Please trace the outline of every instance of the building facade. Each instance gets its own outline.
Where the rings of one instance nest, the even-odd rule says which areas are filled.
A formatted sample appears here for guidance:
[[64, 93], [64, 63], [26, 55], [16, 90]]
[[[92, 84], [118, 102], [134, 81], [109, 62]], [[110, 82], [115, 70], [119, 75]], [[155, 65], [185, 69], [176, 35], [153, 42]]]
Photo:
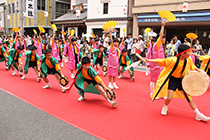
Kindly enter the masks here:
[[[210, 39], [210, 1], [208, 0], [169, 0], [171, 1], [165, 0], [161, 0], [157, 1], [149, 0], [145, 1], [135, 0], [134, 5], [132, 9], [133, 17], [133, 33], [136, 38], [139, 34], [144, 34], [144, 29], [148, 27], [152, 28], [156, 33], [159, 33], [161, 24], [161, 21], [159, 16], [157, 12], [163, 10], [168, 10], [170, 11], [176, 16], [177, 20], [176, 22], [171, 22], [166, 24], [166, 29], [165, 31], [168, 42], [170, 40], [174, 34], [178, 34], [180, 39], [182, 43], [184, 39], [186, 34], [190, 32], [193, 32], [197, 34], [204, 48], [208, 48], [209, 47]], [[184, 12], [182, 12], [184, 2], [188, 4], [188, 10]]]
[[[70, 0], [70, 8], [67, 13], [66, 13], [59, 17], [52, 20], [51, 21], [52, 24], [56, 24], [56, 25], [58, 29], [57, 33], [60, 33], [60, 31], [64, 31], [64, 32], [68, 33], [69, 30], [74, 29], [75, 31], [75, 35], [77, 36], [81, 36], [86, 33], [86, 28], [85, 21], [87, 18], [87, 0]], [[80, 12], [79, 17], [76, 13], [76, 10], [80, 10]]]
[[2, 0], [0, 3], [0, 35], [7, 33], [6, 32], [7, 25], [6, 24], [6, 0]]
[[89, 34], [92, 32], [97, 35], [102, 36], [102, 28], [104, 24], [108, 21], [113, 20], [118, 22], [118, 24], [116, 26], [118, 36], [123, 37], [123, 28], [125, 28], [127, 32], [126, 31], [126, 36], [128, 31], [129, 32], [133, 31], [132, 30], [132, 15], [131, 11], [133, 3], [133, 0], [96, 0], [98, 1], [92, 0], [88, 0], [88, 6], [87, 19], [85, 23], [87, 26], [87, 34]]
[[[108, 21], [113, 20], [118, 22], [117, 26], [116, 24], [116, 29], [118, 30], [117, 35], [121, 37], [123, 36], [123, 28], [125, 28], [127, 32], [125, 33], [132, 33], [132, 6], [134, 1], [132, 0], [71, 0], [71, 10], [67, 13], [60, 17], [50, 21], [60, 27], [59, 29], [66, 32], [71, 29], [75, 29], [76, 33], [76, 36], [85, 36], [83, 35], [91, 36], [91, 32], [102, 37], [103, 33], [102, 26]], [[77, 10], [79, 10], [79, 14], [77, 14]]]
[[[26, 34], [33, 35], [33, 29], [36, 29], [38, 32], [38, 27], [41, 26], [45, 28], [46, 32], [52, 27], [50, 26], [51, 14], [52, 9], [51, 2], [52, 4], [51, 0], [32, 0], [33, 4], [32, 6], [34, 10], [33, 16], [34, 14], [33, 18], [25, 17], [26, 9], [26, 1], [28, 0], [7, 0], [7, 18], [8, 32], [9, 34], [13, 33], [12, 28], [17, 27], [21, 27], [21, 24], [23, 24], [23, 28], [24, 28], [23, 32], [26, 36]], [[48, 17], [44, 17], [46, 11], [48, 13]], [[22, 6], [22, 11], [21, 9]], [[20, 15], [22, 14], [23, 16]]]

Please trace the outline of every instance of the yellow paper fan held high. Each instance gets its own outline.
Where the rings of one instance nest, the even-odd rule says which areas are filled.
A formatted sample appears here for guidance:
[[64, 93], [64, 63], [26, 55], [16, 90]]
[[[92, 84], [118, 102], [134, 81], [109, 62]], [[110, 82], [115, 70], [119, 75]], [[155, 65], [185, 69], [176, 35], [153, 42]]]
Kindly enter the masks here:
[[53, 30], [57, 31], [57, 28], [55, 24], [52, 24], [51, 26]]
[[117, 24], [117, 22], [115, 21], [109, 21], [105, 23], [102, 28], [104, 30], [109, 30], [109, 28], [113, 27], [114, 28]]
[[75, 30], [71, 30], [71, 36], [73, 36], [75, 32]]
[[91, 35], [94, 37], [92, 38], [96, 38], [95, 34], [91, 32]]
[[164, 18], [168, 20], [169, 22], [176, 21], [176, 16], [175, 18], [174, 14], [169, 11], [165, 10], [161, 10], [163, 11], [159, 11], [158, 13], [162, 20]]
[[36, 35], [37, 33], [37, 32], [34, 28], [33, 31]]
[[189, 33], [185, 35], [187, 36], [186, 37], [195, 39], [199, 37], [194, 33]]
[[126, 33], [126, 29], [124, 28], [123, 27], [123, 32]]
[[38, 27], [41, 32], [44, 33], [45, 33], [45, 29], [44, 28], [40, 26], [41, 27]]
[[15, 32], [19, 32], [20, 29], [17, 27], [15, 27], [11, 29]]
[[149, 27], [144, 30], [144, 31], [146, 34], [150, 32], [151, 31], [151, 27], [150, 29]]
[[64, 35], [65, 35], [67, 34], [63, 31], [60, 32]]

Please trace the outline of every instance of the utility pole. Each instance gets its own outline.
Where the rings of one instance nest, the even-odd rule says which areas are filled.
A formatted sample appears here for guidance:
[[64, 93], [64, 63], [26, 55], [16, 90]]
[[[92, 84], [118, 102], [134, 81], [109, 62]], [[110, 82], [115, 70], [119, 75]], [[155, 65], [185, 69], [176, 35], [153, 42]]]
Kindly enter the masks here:
[[6, 7], [8, 6], [5, 5], [3, 6], [4, 8], [3, 12], [4, 16], [4, 34], [7, 35], [7, 24], [6, 19], [7, 21], [6, 16]]
[[20, 8], [20, 21], [21, 31], [21, 35], [24, 35], [24, 31], [23, 22], [23, 0], [19, 0], [20, 4], [19, 2]]

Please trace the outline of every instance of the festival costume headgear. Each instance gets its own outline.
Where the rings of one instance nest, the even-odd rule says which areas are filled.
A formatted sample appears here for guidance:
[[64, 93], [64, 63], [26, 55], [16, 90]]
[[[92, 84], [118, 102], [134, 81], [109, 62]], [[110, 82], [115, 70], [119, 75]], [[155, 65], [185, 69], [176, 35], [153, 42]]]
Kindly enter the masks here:
[[50, 52], [51, 54], [51, 50], [50, 49], [46, 49], [44, 52], [45, 55], [49, 54]]
[[91, 62], [89, 57], [83, 57], [81, 61], [82, 65], [89, 65]]
[[22, 46], [18, 46], [17, 49], [22, 50], [25, 48]]
[[71, 41], [72, 42], [77, 41], [77, 39], [76, 38], [72, 38]]
[[37, 47], [36, 46], [32, 46], [31, 49], [32, 51], [37, 49]]
[[191, 50], [191, 49], [188, 45], [182, 44], [178, 47], [178, 54], [175, 56], [179, 56], [182, 55], [182, 54], [187, 52]]

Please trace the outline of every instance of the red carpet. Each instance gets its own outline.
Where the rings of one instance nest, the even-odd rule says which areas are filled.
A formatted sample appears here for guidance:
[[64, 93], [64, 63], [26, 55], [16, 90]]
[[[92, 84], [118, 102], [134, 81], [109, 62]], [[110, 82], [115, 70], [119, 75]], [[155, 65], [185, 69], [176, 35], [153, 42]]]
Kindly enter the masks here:
[[[103, 97], [93, 94], [86, 94], [87, 98], [84, 102], [78, 102], [77, 100], [79, 96], [75, 87], [72, 88], [71, 93], [62, 93], [59, 85], [54, 76], [48, 76], [52, 87], [51, 89], [41, 89], [45, 84], [43, 80], [38, 84], [34, 71], [30, 69], [26, 80], [21, 80], [19, 76], [12, 76], [12, 71], [5, 71], [3, 63], [0, 63], [0, 68], [1, 76], [0, 81], [1, 83], [0, 88], [6, 91], [8, 91], [15, 96], [50, 114], [95, 136], [101, 139], [126, 140], [137, 140], [141, 139], [150, 140], [152, 139], [157, 140], [161, 140], [165, 139], [174, 140], [178, 139], [183, 140], [189, 139], [194, 140], [205, 140], [209, 139], [210, 126], [209, 123], [199, 122], [195, 120], [195, 113], [190, 108], [186, 100], [179, 99], [175, 99], [171, 102], [167, 116], [162, 116], [160, 113], [164, 101], [163, 99], [152, 102], [149, 96], [149, 77], [145, 76], [145, 72], [135, 72], [136, 81], [132, 82], [128, 79], [117, 79], [117, 83], [121, 90], [115, 90], [118, 104], [118, 109], [113, 109], [107, 101], [105, 101]], [[193, 97], [200, 111], [206, 115], [210, 116], [210, 93], [209, 91], [202, 96], [198, 97]], [[62, 70], [66, 76], [70, 77], [70, 73], [67, 69], [67, 65]], [[103, 77], [101, 76], [105, 83], [108, 84], [108, 77]], [[127, 72], [125, 76], [128, 76]]]

